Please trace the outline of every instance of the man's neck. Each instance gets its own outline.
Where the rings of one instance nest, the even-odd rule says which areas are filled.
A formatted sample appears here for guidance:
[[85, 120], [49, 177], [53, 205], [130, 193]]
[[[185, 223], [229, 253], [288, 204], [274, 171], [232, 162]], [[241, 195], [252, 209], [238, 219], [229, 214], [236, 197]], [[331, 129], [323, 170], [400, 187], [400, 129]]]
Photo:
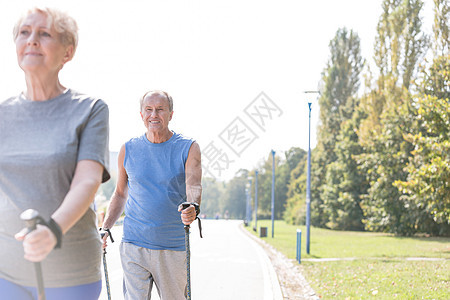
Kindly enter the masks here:
[[168, 129], [161, 132], [151, 132], [147, 131], [146, 136], [148, 140], [152, 143], [158, 144], [159, 143], [163, 143], [167, 141], [173, 136], [173, 132]]

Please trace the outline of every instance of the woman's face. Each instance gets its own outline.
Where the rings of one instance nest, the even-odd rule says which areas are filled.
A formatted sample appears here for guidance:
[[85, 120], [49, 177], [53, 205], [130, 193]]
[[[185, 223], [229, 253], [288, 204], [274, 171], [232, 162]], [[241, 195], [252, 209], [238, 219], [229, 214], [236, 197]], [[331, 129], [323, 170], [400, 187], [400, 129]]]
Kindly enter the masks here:
[[47, 15], [37, 12], [28, 15], [20, 25], [18, 35], [15, 41], [16, 45], [16, 50], [19, 66], [26, 72], [58, 73], [65, 63], [71, 59], [71, 54], [73, 50], [73, 46], [64, 46], [60, 41], [60, 37], [51, 24], [47, 24]]

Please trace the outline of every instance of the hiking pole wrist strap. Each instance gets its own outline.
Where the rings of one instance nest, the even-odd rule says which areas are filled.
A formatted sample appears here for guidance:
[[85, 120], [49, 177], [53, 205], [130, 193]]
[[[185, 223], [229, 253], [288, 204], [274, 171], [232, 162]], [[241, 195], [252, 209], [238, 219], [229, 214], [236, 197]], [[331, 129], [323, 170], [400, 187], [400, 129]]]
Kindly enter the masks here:
[[200, 237], [203, 238], [202, 233], [201, 219], [197, 217], [198, 221], [198, 222], [199, 229]]
[[61, 248], [62, 244], [62, 232], [61, 227], [57, 224], [53, 218], [50, 218], [48, 222], [47, 223], [48, 228], [52, 231], [56, 238], [57, 242], [56, 246], [55, 244], [55, 249], [57, 249]]
[[196, 219], [198, 220], [199, 232], [201, 238], [203, 238], [202, 233], [201, 219], [198, 217], [200, 213], [200, 207], [198, 203], [192, 202], [191, 204], [195, 207], [196, 215]]
[[198, 204], [194, 202], [195, 203], [192, 203], [195, 208], [196, 212], [196, 219], [198, 220], [199, 232], [201, 238], [203, 238], [202, 233], [201, 219], [198, 217], [200, 213], [200, 208], [199, 204]]
[[194, 219], [198, 219], [199, 233], [201, 238], [203, 238], [202, 233], [201, 219], [197, 216], [200, 214], [200, 205], [198, 203], [194, 202], [184, 202], [183, 204], [182, 202], [183, 210], [191, 205], [193, 205], [195, 209], [196, 213], [196, 218]]
[[54, 249], [58, 249], [61, 248], [62, 244], [62, 230], [61, 228], [52, 217], [51, 219], [50, 217], [49, 221], [46, 222], [43, 218], [39, 217], [37, 223], [38, 224], [43, 225], [50, 229], [50, 230], [54, 235], [56, 239], [57, 242], [54, 248]]
[[[109, 228], [99, 228], [100, 231], [102, 231], [102, 230], [107, 232], [110, 239], [113, 244], [114, 242], [114, 240], [111, 232]], [[102, 239], [103, 238], [103, 234], [101, 234]]]

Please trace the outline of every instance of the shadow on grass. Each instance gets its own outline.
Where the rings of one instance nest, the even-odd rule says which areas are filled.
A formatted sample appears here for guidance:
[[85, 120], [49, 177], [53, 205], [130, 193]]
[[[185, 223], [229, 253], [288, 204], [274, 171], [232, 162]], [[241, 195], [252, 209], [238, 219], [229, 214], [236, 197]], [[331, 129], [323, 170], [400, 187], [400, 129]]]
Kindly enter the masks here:
[[446, 237], [431, 237], [413, 236], [410, 237], [406, 236], [393, 236], [393, 238], [401, 240], [407, 239], [411, 239], [419, 241], [428, 242], [436, 242], [450, 245], [450, 238]]

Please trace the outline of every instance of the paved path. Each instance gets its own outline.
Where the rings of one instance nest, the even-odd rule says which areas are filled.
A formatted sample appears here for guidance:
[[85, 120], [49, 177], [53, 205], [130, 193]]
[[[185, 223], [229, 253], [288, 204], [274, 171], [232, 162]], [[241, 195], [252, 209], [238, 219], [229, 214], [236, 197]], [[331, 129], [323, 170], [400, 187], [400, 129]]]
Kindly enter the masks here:
[[[213, 299], [219, 300], [238, 299], [255, 300], [282, 299], [281, 291], [276, 274], [269, 259], [261, 246], [247, 236], [239, 229], [240, 221], [227, 220], [202, 220], [203, 230], [203, 239], [199, 238], [197, 221], [192, 225], [190, 238], [191, 248], [191, 278], [192, 300]], [[122, 230], [122, 226], [115, 226], [112, 232], [118, 242], [108, 245], [107, 262], [112, 296], [113, 300], [123, 300], [122, 287], [122, 273], [118, 248]], [[101, 300], [107, 300], [106, 287], [103, 285]], [[154, 287], [152, 294], [152, 299], [160, 299]]]

